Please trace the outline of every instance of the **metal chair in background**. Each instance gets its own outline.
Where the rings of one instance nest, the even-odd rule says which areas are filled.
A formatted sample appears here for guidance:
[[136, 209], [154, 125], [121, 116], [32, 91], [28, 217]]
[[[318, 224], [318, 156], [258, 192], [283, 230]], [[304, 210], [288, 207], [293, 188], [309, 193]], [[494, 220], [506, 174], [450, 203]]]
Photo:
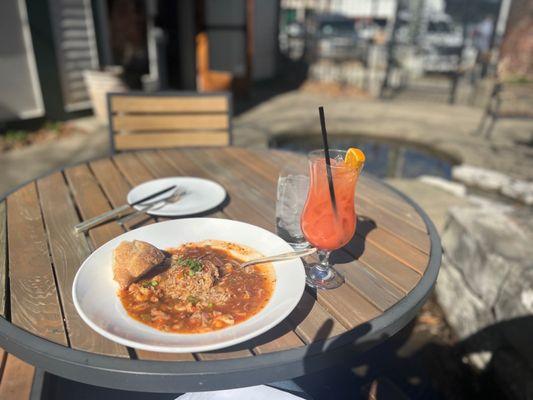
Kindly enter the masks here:
[[490, 97], [479, 125], [475, 133], [477, 135], [483, 135], [487, 138], [491, 138], [496, 122], [500, 119], [533, 119], [533, 110], [530, 105], [533, 104], [533, 88], [531, 84], [521, 84], [496, 82], [493, 87]]

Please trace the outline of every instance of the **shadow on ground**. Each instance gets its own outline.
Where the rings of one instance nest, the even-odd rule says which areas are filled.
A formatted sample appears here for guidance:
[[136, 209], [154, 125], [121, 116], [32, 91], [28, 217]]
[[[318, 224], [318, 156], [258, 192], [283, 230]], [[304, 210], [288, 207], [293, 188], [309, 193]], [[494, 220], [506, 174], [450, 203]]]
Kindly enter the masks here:
[[241, 97], [236, 97], [234, 105], [234, 116], [237, 116], [251, 109], [277, 95], [294, 90], [298, 89], [307, 78], [309, 65], [303, 60], [295, 61], [291, 60], [283, 56], [280, 56], [280, 66], [278, 74], [275, 78], [254, 83], [248, 94]]
[[[349, 361], [342, 365], [309, 374], [293, 381], [313, 399], [363, 399], [361, 388], [378, 378], [384, 378], [391, 382], [410, 399], [460, 400], [465, 399], [501, 399], [506, 398], [501, 382], [496, 382], [493, 378], [492, 372], [498, 359], [498, 353], [510, 332], [525, 332], [533, 326], [533, 318], [529, 316], [510, 320], [490, 326], [462, 341], [453, 344], [439, 343], [425, 333], [416, 332], [414, 321], [384, 343], [365, 353], [364, 358]], [[100, 400], [127, 398], [131, 400], [167, 400], [176, 398], [177, 394], [154, 394], [109, 390], [79, 383], [48, 375], [46, 381], [46, 399], [74, 399], [81, 400], [98, 398]], [[461, 360], [469, 354], [478, 351], [491, 351], [494, 356], [483, 373], [475, 373]], [[532, 394], [533, 387], [527, 386], [516, 388], [526, 396]], [[331, 328], [331, 323], [326, 322], [320, 331], [321, 336], [326, 335]], [[313, 352], [322, 351], [319, 347], [312, 348]], [[515, 373], [520, 374], [520, 368]]]

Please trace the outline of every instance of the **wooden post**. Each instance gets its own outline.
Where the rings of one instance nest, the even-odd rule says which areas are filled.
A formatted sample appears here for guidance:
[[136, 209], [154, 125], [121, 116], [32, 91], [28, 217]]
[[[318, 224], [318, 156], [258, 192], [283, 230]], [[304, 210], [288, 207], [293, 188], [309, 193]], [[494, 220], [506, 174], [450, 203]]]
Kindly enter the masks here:
[[98, 53], [100, 67], [104, 67], [109, 65], [113, 65], [113, 56], [110, 45], [111, 41], [109, 29], [109, 19], [107, 5], [107, 0], [92, 0], [91, 4], [92, 4], [93, 15]]
[[381, 88], [379, 97], [384, 99], [385, 92], [389, 87], [390, 74], [394, 63], [394, 50], [396, 43], [396, 33], [398, 29], [399, 25], [400, 0], [397, 0], [396, 5], [393, 27], [389, 41], [387, 47], [387, 62], [385, 74], [383, 82]]
[[462, 28], [462, 42], [459, 51], [457, 65], [456, 69], [453, 73], [450, 91], [449, 100], [448, 99], [449, 104], [455, 104], [456, 99], [456, 95], [458, 84], [459, 79], [461, 72], [460, 70], [461, 68], [467, 33], [468, 20], [470, 16], [470, 3], [466, 3], [463, 9]]
[[67, 118], [64, 108], [64, 102], [57, 63], [56, 50], [54, 43], [53, 30], [49, 10], [48, 1], [28, 1], [27, 6], [28, 19], [32, 40], [36, 65], [40, 83], [46, 118], [53, 120], [59, 120]]
[[254, 21], [253, 17], [254, 7], [254, 0], [246, 0], [246, 38], [245, 40], [246, 44], [246, 48], [245, 50], [246, 54], [245, 91], [248, 92], [251, 84], [252, 79], [253, 55], [253, 35]]
[[196, 5], [194, 0], [180, 0], [177, 4], [177, 14], [178, 22], [177, 29], [178, 31], [179, 45], [178, 49], [179, 53], [179, 88], [186, 90], [196, 90], [196, 28], [195, 9]]

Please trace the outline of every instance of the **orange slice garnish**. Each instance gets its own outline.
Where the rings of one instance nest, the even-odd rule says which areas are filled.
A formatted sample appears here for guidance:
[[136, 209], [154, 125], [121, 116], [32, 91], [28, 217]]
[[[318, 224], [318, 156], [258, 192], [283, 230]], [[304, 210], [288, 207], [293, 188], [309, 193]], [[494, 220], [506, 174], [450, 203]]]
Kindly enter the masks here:
[[356, 169], [359, 173], [361, 171], [364, 165], [365, 160], [365, 156], [364, 154], [360, 149], [356, 148], [349, 148], [345, 156], [344, 162], [352, 168]]

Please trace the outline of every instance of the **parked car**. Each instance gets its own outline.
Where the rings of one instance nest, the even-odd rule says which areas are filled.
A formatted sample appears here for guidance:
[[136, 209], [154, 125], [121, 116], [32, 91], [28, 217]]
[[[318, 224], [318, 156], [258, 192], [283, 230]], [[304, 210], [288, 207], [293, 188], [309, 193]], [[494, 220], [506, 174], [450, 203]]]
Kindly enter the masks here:
[[353, 59], [363, 59], [366, 51], [366, 41], [359, 37], [355, 29], [355, 23], [354, 19], [339, 15], [328, 15], [317, 15], [310, 24], [309, 35], [309, 48], [310, 54], [313, 60], [326, 59], [341, 61]]
[[279, 37], [279, 43], [280, 51], [288, 56], [293, 59], [298, 59], [302, 56], [304, 52], [305, 36], [305, 30], [304, 25], [298, 22], [292, 22], [280, 28]]
[[459, 57], [463, 47], [463, 39], [462, 30], [455, 26], [450, 16], [445, 14], [439, 15], [430, 15], [423, 25], [419, 43], [422, 52], [424, 72], [437, 72], [446, 73], [454, 71], [459, 67]]

